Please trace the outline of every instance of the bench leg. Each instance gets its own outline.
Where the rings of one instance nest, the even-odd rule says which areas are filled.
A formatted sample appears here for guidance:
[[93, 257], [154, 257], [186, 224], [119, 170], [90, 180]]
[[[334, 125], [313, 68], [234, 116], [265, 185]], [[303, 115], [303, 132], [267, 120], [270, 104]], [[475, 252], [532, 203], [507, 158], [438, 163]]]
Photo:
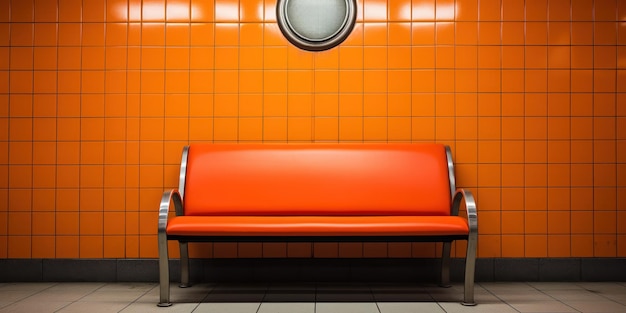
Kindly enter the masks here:
[[157, 305], [160, 307], [167, 307], [172, 305], [170, 302], [169, 277], [169, 265], [167, 235], [163, 232], [159, 232], [158, 237], [159, 263], [159, 272], [160, 294], [160, 300]]
[[441, 265], [441, 269], [440, 286], [447, 288], [451, 287], [450, 282], [450, 265], [451, 261], [450, 257], [451, 247], [451, 242], [444, 242], [443, 245], [442, 252]]
[[184, 288], [190, 287], [189, 280], [189, 262], [188, 247], [188, 243], [186, 242], [179, 242], [180, 252], [181, 279], [181, 283], [180, 283], [179, 287]]
[[466, 254], [465, 273], [464, 302], [463, 300], [462, 305], [469, 306], [475, 306], [476, 304], [474, 298], [474, 291], [475, 269], [476, 258], [477, 242], [477, 233], [470, 233], [468, 240], [467, 250]]

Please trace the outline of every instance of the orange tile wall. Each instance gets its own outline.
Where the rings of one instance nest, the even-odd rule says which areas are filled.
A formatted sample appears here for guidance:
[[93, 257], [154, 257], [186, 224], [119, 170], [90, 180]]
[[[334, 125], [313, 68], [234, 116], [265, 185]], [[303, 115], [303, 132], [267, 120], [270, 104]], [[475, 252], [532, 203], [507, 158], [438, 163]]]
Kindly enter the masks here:
[[[626, 257], [626, 21], [626, 0], [359, 0], [357, 24], [350, 38], [337, 48], [317, 54], [296, 49], [283, 38], [275, 21], [275, 0], [0, 0], [0, 258], [153, 258], [157, 256], [156, 234], [157, 206], [163, 189], [176, 187], [180, 148], [191, 142], [273, 142], [324, 141], [443, 142], [454, 149], [459, 185], [473, 190], [478, 198], [480, 224], [479, 257]], [[194, 247], [195, 257], [271, 257], [276, 256], [359, 257], [407, 257], [436, 256], [437, 244], [383, 243], [304, 244], [246, 243]]]

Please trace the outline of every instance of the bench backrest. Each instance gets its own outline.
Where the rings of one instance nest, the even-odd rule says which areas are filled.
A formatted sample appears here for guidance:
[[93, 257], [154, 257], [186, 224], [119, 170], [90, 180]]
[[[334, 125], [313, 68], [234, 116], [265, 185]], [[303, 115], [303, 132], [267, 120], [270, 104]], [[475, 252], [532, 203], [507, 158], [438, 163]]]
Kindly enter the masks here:
[[438, 144], [196, 144], [184, 149], [180, 189], [184, 196], [184, 215], [417, 215], [450, 215], [451, 191], [455, 188], [451, 157], [445, 146]]

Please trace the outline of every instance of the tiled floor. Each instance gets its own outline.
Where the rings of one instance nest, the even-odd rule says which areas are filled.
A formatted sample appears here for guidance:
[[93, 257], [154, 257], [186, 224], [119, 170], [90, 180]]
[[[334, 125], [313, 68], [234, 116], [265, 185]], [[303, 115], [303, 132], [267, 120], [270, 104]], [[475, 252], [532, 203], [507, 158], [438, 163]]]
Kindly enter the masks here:
[[496, 313], [523, 312], [626, 312], [626, 283], [480, 283], [476, 285], [476, 299], [479, 304], [473, 308], [460, 305], [463, 289], [459, 283], [450, 288], [441, 288], [435, 285], [379, 284], [252, 284], [241, 285], [223, 284], [201, 284], [185, 289], [171, 287], [173, 306], [166, 308], [157, 308], [158, 294], [158, 285], [153, 283], [2, 283], [0, 287], [0, 312], [73, 312], [88, 313], [111, 312], [160, 312], [254, 313], [384, 313], [435, 312], [492, 312]]

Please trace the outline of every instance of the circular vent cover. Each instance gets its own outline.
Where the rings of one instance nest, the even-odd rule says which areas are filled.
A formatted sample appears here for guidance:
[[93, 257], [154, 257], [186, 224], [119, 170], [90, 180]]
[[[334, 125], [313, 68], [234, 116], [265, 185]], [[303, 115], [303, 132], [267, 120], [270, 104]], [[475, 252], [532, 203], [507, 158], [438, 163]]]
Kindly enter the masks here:
[[356, 15], [356, 5], [355, 0], [278, 0], [277, 7], [277, 18], [280, 29], [285, 36], [291, 43], [304, 50], [318, 51], [332, 48], [341, 43], [350, 33], [354, 26]]

